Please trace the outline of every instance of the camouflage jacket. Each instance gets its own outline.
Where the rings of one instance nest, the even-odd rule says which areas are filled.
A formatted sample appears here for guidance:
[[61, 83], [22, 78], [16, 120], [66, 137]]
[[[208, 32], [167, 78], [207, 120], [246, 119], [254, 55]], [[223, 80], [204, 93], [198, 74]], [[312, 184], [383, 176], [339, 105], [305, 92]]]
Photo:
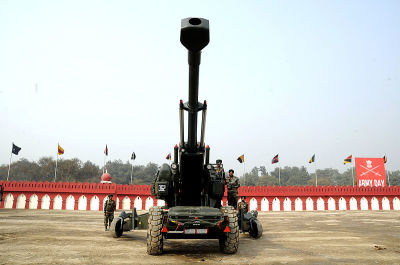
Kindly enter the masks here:
[[231, 176], [233, 177], [228, 176], [226, 179], [226, 184], [228, 189], [228, 193], [236, 193], [236, 195], [238, 191], [237, 190], [240, 186], [239, 179], [235, 176]]
[[239, 210], [241, 210], [244, 212], [242, 213], [247, 213], [248, 211], [248, 205], [246, 201], [242, 201], [240, 202], [239, 202], [238, 206]]
[[115, 209], [116, 209], [116, 205], [114, 200], [110, 199], [105, 202], [104, 211], [104, 213], [110, 213], [108, 214], [114, 213]]
[[225, 179], [225, 173], [223, 167], [215, 167], [216, 175], [223, 179]]

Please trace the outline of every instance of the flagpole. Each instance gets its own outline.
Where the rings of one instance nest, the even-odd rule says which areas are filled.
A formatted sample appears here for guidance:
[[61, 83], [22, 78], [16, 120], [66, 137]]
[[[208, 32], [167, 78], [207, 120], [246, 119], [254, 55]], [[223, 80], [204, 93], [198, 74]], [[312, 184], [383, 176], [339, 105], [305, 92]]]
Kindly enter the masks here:
[[10, 158], [8, 171], [7, 180], [8, 182], [9, 178], [10, 168], [11, 164], [12, 154], [12, 149], [11, 151]]
[[57, 148], [56, 162], [55, 169], [55, 173], [54, 182], [56, 182], [57, 170], [58, 155], [58, 150]]
[[246, 174], [245, 165], [245, 161], [243, 162], [244, 168], [244, 175], [243, 173], [244, 179], [244, 183], [246, 186], [246, 179], [245, 172]]
[[131, 182], [132, 185], [132, 181], [133, 169], [133, 160], [132, 162], [131, 174], [130, 178]]
[[279, 179], [279, 186], [281, 186], [280, 175], [280, 165], [278, 165]]
[[390, 179], [389, 170], [387, 170], [388, 180], [389, 186], [390, 188]]
[[105, 172], [105, 164], [106, 158], [106, 154], [104, 154], [104, 158], [103, 167], [103, 175]]
[[316, 187], [318, 185], [317, 182], [317, 174], [316, 170], [317, 170], [315, 165], [315, 169], [316, 181]]
[[351, 164], [352, 176], [352, 182], [354, 188], [354, 178], [353, 171], [353, 167]]

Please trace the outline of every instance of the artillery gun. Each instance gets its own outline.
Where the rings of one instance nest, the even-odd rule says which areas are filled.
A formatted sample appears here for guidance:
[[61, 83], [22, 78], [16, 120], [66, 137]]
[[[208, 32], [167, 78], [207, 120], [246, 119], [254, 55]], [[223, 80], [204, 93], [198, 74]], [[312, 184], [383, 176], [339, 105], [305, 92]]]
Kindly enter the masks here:
[[[185, 103], [181, 100], [179, 104], [180, 130], [180, 143], [174, 147], [174, 160], [170, 167], [166, 164], [162, 165], [152, 187], [153, 195], [166, 201], [169, 209], [157, 206], [150, 209], [149, 214], [149, 226], [147, 234], [147, 253], [153, 255], [158, 255], [162, 253], [164, 239], [190, 239], [194, 238], [213, 239], [218, 239], [221, 251], [225, 253], [233, 253], [237, 252], [239, 240], [239, 234], [238, 219], [234, 208], [230, 206], [221, 207], [221, 202], [225, 189], [223, 176], [216, 173], [214, 166], [209, 163], [210, 153], [210, 148], [204, 144], [206, 122], [207, 104], [198, 102], [199, 69], [202, 49], [209, 44], [209, 21], [201, 18], [186, 18], [181, 21], [181, 29], [180, 40], [182, 44], [188, 51], [189, 77], [189, 100]], [[197, 120], [199, 111], [202, 115], [200, 142], [197, 141]], [[184, 114], [186, 110], [188, 125], [187, 132], [187, 142], [184, 138]]]
[[[238, 249], [239, 237], [238, 215], [232, 206], [220, 206], [225, 189], [225, 179], [223, 174], [217, 172], [214, 164], [210, 164], [210, 148], [204, 144], [206, 122], [207, 104], [198, 102], [199, 69], [202, 49], [209, 44], [209, 21], [202, 18], [187, 18], [181, 20], [180, 42], [188, 51], [189, 77], [189, 98], [187, 103], [180, 100], [179, 107], [180, 133], [180, 143], [174, 147], [174, 159], [171, 165], [163, 164], [160, 168], [151, 187], [152, 195], [165, 201], [167, 206], [157, 206], [150, 208], [148, 215], [137, 215], [134, 208], [131, 214], [123, 212], [113, 223], [111, 229], [114, 236], [121, 236], [123, 231], [147, 227], [145, 220], [148, 216], [147, 245], [147, 253], [151, 255], [160, 255], [163, 251], [163, 244], [165, 239], [218, 239], [220, 248], [223, 253], [236, 253]], [[197, 120], [199, 111], [202, 115], [200, 135], [200, 142], [197, 141]], [[188, 127], [187, 132], [187, 141], [185, 141], [185, 130], [184, 126], [185, 112], [187, 112]]]

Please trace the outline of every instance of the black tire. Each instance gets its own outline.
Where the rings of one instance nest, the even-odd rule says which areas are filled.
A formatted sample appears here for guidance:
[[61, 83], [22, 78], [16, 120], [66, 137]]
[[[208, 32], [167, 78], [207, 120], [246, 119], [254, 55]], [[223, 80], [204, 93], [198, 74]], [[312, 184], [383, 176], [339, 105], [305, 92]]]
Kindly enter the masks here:
[[260, 238], [262, 235], [263, 229], [261, 223], [256, 219], [252, 219], [250, 222], [250, 230], [249, 232], [250, 236], [256, 239]]
[[158, 255], [162, 254], [163, 250], [163, 236], [161, 232], [163, 223], [161, 222], [163, 221], [162, 214], [162, 208], [158, 206], [157, 206], [150, 208], [149, 213], [148, 223], [147, 238], [147, 253], [150, 255]]
[[220, 251], [226, 254], [233, 254], [237, 252], [239, 244], [239, 232], [238, 219], [236, 211], [232, 206], [224, 206], [226, 207], [221, 207], [222, 214], [223, 213], [228, 215], [228, 219], [230, 232], [224, 234], [219, 240]]
[[109, 230], [112, 236], [112, 237], [116, 238], [121, 237], [123, 233], [123, 229], [121, 227], [121, 219], [115, 217], [111, 224]]

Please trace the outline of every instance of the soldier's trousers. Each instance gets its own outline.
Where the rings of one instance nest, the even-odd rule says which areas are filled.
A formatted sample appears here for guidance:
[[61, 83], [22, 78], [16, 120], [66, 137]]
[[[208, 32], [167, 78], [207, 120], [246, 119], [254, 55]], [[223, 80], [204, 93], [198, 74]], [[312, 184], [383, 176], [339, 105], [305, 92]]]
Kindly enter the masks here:
[[106, 215], [104, 217], [104, 223], [105, 227], [110, 226], [112, 221], [113, 221], [114, 218], [114, 214], [112, 213], [106, 213]]
[[228, 204], [229, 206], [233, 206], [235, 209], [236, 211], [237, 207], [238, 195], [236, 194], [229, 194], [228, 192]]

